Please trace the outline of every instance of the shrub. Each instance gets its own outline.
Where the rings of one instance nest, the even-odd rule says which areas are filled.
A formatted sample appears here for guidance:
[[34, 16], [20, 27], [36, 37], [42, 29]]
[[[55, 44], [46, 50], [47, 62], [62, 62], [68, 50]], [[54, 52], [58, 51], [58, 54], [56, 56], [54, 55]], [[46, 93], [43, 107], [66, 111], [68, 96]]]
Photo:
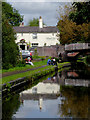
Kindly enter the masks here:
[[38, 56], [37, 49], [35, 47], [34, 56]]
[[3, 67], [2, 65], [3, 69], [9, 70], [7, 69], [12, 68], [13, 68], [13, 65], [8, 63], [3, 63]]
[[56, 62], [59, 62], [59, 58], [55, 58]]
[[40, 56], [41, 60], [44, 60], [45, 58], [45, 56]]
[[19, 60], [17, 64], [18, 67], [24, 67], [26, 65], [25, 60], [21, 60], [23, 61]]
[[85, 60], [86, 63], [89, 64], [90, 64], [90, 55], [88, 55]]
[[33, 59], [39, 59], [40, 57], [35, 55], [34, 54]]

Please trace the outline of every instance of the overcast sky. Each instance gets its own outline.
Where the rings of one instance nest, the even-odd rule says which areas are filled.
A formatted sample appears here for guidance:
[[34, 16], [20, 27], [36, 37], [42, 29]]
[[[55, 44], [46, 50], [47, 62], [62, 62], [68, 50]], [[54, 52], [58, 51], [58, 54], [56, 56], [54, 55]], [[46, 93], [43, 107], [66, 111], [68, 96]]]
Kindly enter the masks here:
[[47, 26], [53, 26], [57, 25], [57, 20], [58, 22], [57, 16], [58, 18], [58, 12], [59, 6], [63, 7], [63, 6], [68, 3], [64, 2], [21, 2], [19, 1], [20, 2], [15, 2], [16, 1], [18, 0], [14, 0], [14, 2], [11, 2], [9, 1], [11, 0], [7, 0], [7, 2], [9, 2], [13, 7], [18, 10], [20, 14], [24, 16], [24, 24], [27, 25], [30, 20], [34, 18], [39, 18], [41, 15], [44, 22]]

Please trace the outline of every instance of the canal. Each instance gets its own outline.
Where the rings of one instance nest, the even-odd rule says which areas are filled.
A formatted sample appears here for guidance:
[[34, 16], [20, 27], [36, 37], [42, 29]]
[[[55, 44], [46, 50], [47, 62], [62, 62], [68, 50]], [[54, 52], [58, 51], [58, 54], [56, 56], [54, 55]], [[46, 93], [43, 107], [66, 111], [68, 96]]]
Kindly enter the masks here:
[[3, 106], [2, 110], [3, 114], [2, 115], [4, 120], [8, 119], [9, 120], [17, 118], [41, 118], [71, 118], [69, 119], [76, 118], [90, 118], [90, 75], [90, 67], [87, 67], [79, 64], [79, 68], [78, 66], [68, 67], [51, 74], [45, 77], [38, 83], [37, 82], [32, 85], [27, 85], [29, 86], [16, 94], [8, 97], [7, 99], [3, 100]]

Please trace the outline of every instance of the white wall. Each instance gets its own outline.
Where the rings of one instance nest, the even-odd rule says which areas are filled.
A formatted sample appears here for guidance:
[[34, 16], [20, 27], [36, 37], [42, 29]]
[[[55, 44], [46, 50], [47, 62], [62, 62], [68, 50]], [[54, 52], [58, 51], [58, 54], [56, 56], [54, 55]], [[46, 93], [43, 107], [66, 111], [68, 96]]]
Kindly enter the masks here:
[[44, 46], [45, 42], [46, 44], [46, 46], [55, 45], [56, 45], [57, 42], [59, 45], [59, 40], [58, 42], [57, 38], [58, 40], [57, 33], [52, 34], [54, 33], [37, 33], [37, 39], [33, 39], [33, 33], [23, 33], [23, 36], [22, 33], [17, 33], [17, 38], [16, 43], [20, 42], [21, 39], [25, 39], [25, 42], [29, 43], [30, 41], [31, 45], [33, 43], [38, 43], [39, 48], [40, 47]]

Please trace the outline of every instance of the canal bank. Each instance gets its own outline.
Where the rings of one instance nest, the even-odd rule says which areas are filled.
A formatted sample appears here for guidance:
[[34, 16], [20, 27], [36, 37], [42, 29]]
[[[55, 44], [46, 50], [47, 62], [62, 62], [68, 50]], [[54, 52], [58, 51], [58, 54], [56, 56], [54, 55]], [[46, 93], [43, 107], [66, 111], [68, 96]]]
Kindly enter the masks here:
[[[61, 63], [57, 65], [59, 66], [46, 66], [45, 68], [41, 69], [37, 69], [36, 71], [32, 72], [30, 70], [30, 74], [29, 72], [28, 75], [24, 77], [16, 79], [17, 80], [13, 80], [2, 85], [2, 90], [3, 96], [13, 92], [20, 88], [21, 87], [23, 87], [28, 84], [31, 84], [38, 79], [42, 78], [42, 77], [47, 75], [59, 69], [63, 69], [62, 68], [70, 66], [70, 63], [68, 62], [66, 63]], [[24, 74], [25, 76], [25, 73], [21, 73]]]

